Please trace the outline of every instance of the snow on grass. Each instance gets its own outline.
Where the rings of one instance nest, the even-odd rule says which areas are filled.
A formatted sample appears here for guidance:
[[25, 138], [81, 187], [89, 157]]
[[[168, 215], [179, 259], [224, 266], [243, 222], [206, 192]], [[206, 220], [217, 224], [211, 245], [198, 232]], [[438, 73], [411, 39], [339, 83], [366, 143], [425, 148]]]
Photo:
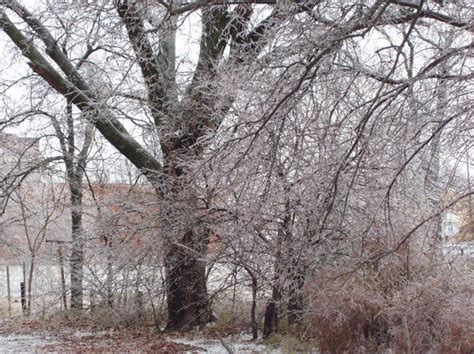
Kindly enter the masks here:
[[[202, 348], [202, 351], [198, 351], [201, 353], [222, 354], [227, 352], [227, 351], [221, 342], [217, 339], [210, 339], [199, 337], [193, 339], [181, 338], [172, 338], [166, 339], [172, 342]], [[248, 342], [241, 338], [236, 340], [231, 338], [225, 338], [224, 341], [236, 354], [254, 354], [258, 353], [277, 354], [281, 353], [281, 351], [277, 349], [271, 349], [264, 345]]]
[[51, 339], [41, 337], [32, 335], [21, 335], [14, 334], [6, 336], [0, 335], [0, 348], [1, 353], [31, 353], [36, 352], [46, 345], [54, 344], [55, 342]]

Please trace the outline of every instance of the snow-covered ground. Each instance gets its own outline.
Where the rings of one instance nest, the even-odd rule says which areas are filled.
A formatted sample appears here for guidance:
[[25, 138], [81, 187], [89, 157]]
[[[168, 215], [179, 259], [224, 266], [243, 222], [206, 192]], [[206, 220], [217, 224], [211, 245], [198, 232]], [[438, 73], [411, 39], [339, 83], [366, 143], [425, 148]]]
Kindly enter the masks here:
[[53, 339], [43, 338], [39, 336], [31, 335], [19, 335], [14, 334], [10, 335], [0, 335], [0, 353], [34, 353], [39, 351], [43, 346], [57, 343]]
[[[271, 349], [261, 344], [256, 344], [251, 342], [246, 337], [242, 337], [236, 340], [226, 338], [222, 340], [234, 353], [245, 354], [263, 353], [272, 354], [278, 354], [282, 352], [277, 349]], [[219, 354], [227, 352], [222, 342], [217, 339], [198, 338], [193, 339], [175, 338], [168, 339], [171, 341], [177, 343], [189, 345], [203, 349], [202, 353]]]
[[[36, 335], [0, 334], [0, 353], [36, 353], [44, 351], [54, 351], [64, 349], [62, 339], [58, 338]], [[201, 349], [193, 350], [192, 353], [203, 353], [218, 354], [227, 352], [221, 341], [217, 339], [209, 339], [198, 337], [194, 339], [178, 338], [163, 338], [166, 342], [186, 345]], [[227, 338], [223, 340], [231, 349], [234, 353], [243, 354], [265, 353], [270, 354], [280, 354], [281, 350], [267, 348], [265, 345], [252, 343], [244, 337], [236, 339], [231, 339]], [[81, 338], [92, 337], [96, 338], [99, 343], [102, 336], [107, 337], [105, 332], [103, 333], [75, 332], [70, 334], [69, 338], [77, 343], [81, 343]]]
[[474, 256], [474, 244], [470, 242], [464, 242], [460, 243], [452, 244], [454, 243], [448, 243], [443, 245], [443, 252], [445, 255], [454, 256], [464, 256], [469, 257], [469, 258]]

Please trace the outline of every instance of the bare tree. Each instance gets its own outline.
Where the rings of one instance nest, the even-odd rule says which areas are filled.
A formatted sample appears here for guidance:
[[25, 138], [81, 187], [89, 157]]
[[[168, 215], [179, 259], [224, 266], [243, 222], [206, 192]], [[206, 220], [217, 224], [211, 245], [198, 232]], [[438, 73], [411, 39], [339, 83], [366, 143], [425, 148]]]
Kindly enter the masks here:
[[72, 249], [70, 258], [71, 272], [71, 308], [78, 310], [82, 309], [83, 303], [83, 241], [83, 179], [87, 163], [89, 150], [93, 141], [94, 129], [92, 124], [86, 124], [82, 138], [83, 139], [82, 146], [78, 146], [76, 128], [74, 122], [72, 104], [68, 101], [66, 107], [66, 133], [61, 128], [60, 123], [56, 116], [49, 115], [57, 138], [59, 142], [61, 153], [64, 159], [66, 174], [66, 180], [69, 187], [70, 201], [72, 237]]
[[26, 242], [29, 253], [29, 259], [27, 283], [27, 312], [31, 314], [32, 308], [32, 296], [37, 259], [48, 234], [50, 234], [54, 224], [60, 219], [64, 212], [64, 207], [63, 192], [61, 186], [58, 188], [43, 176], [42, 180], [36, 181], [33, 183], [26, 183], [16, 190], [14, 200], [18, 205], [20, 212], [20, 222]]
[[[228, 172], [253, 155], [268, 170], [255, 177], [255, 165], [243, 167], [249, 178], [257, 177], [253, 190], [263, 187], [261, 206], [269, 215], [270, 236], [291, 258], [283, 268], [275, 270], [279, 284], [285, 273], [282, 285], [289, 296], [290, 323], [301, 314], [302, 271], [315, 263], [293, 262], [296, 253], [307, 259], [314, 249], [310, 245], [343, 243], [345, 232], [356, 224], [357, 214], [348, 211], [363, 207], [352, 192], [359, 185], [369, 190], [383, 190], [378, 199], [390, 205], [399, 179], [441, 129], [467, 113], [459, 104], [431, 135], [418, 126], [418, 131], [425, 139], [403, 151], [404, 161], [390, 162], [369, 176], [375, 156], [390, 156], [392, 152], [384, 147], [383, 122], [390, 126], [395, 116], [405, 120], [404, 94], [411, 87], [440, 77], [458, 83], [473, 76], [462, 67], [453, 67], [453, 72], [445, 75], [434, 69], [454, 58], [465, 57], [473, 45], [466, 42], [443, 51], [434, 50], [434, 55], [422, 62], [420, 70], [410, 78], [403, 77], [398, 68], [409, 40], [419, 27], [444, 26], [464, 33], [471, 30], [468, 4], [449, 7], [447, 12], [435, 10], [423, 1], [376, 1], [368, 3], [357, 1], [302, 1], [289, 4], [271, 1], [235, 2], [206, 1], [181, 4], [163, 2], [150, 4], [136, 1], [116, 1], [113, 9], [107, 6], [78, 7], [64, 14], [78, 20], [86, 32], [62, 26], [62, 19], [42, 19], [14, 0], [3, 0], [0, 22], [4, 32], [22, 53], [35, 73], [82, 112], [81, 117], [94, 125], [101, 134], [147, 177], [154, 187], [160, 202], [160, 236], [167, 242], [165, 259], [169, 329], [186, 329], [206, 323], [210, 317], [205, 271], [209, 225], [203, 222], [198, 180], [200, 164], [210, 151], [222, 147], [223, 156], [233, 156]], [[180, 83], [175, 41], [180, 21], [196, 11], [200, 16], [199, 54], [187, 84]], [[364, 65], [364, 58], [357, 55], [357, 41], [375, 30], [383, 34], [402, 25], [406, 31], [396, 45], [377, 49], [376, 69]], [[109, 67], [117, 70], [114, 85], [95, 85], [95, 81], [73, 64], [82, 59], [95, 64], [95, 69], [104, 77], [113, 75]], [[134, 138], [129, 131], [133, 123], [140, 124], [159, 141], [159, 152], [148, 150], [145, 139]], [[68, 57], [60, 44], [68, 36], [82, 49], [82, 54]], [[311, 163], [301, 167], [297, 160], [308, 161], [312, 155], [325, 169], [315, 169]], [[133, 102], [145, 103], [144, 109], [133, 118], [126, 110], [133, 112]], [[48, 3], [43, 13], [57, 12], [60, 4]], [[321, 180], [305, 188], [312, 173], [321, 175]], [[389, 175], [378, 183], [370, 184], [383, 173]], [[97, 16], [79, 17], [79, 9]], [[395, 145], [413, 138], [413, 134], [395, 141]], [[108, 62], [101, 61], [95, 53], [105, 53]], [[283, 168], [283, 182], [278, 182], [278, 168]], [[13, 15], [21, 20], [19, 25], [9, 18]], [[248, 203], [255, 199], [255, 194], [245, 197]], [[305, 138], [292, 149], [301, 135]], [[364, 224], [357, 228], [364, 235]], [[125, 109], [118, 98], [127, 102]], [[140, 70], [140, 80], [133, 70]], [[305, 213], [297, 212], [302, 204]], [[300, 115], [308, 120], [301, 123]]]

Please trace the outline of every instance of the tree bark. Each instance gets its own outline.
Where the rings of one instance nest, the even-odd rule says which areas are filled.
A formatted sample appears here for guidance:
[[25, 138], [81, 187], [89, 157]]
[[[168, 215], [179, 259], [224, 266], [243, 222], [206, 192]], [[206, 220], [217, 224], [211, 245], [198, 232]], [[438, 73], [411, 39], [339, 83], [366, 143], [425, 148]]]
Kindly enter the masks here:
[[279, 290], [274, 286], [273, 286], [271, 299], [267, 305], [265, 310], [264, 319], [263, 338], [268, 338], [269, 336], [277, 331], [279, 323], [278, 320], [278, 310], [277, 305], [281, 298], [281, 294]]
[[32, 302], [32, 295], [33, 279], [35, 264], [35, 255], [34, 252], [31, 256], [29, 271], [28, 279], [28, 283], [27, 308], [27, 315], [31, 314]]
[[256, 276], [252, 275], [252, 297], [251, 316], [252, 336], [254, 340], [258, 339], [258, 324], [256, 316], [257, 299], [257, 295], [258, 285]]
[[161, 207], [161, 228], [166, 251], [164, 260], [167, 294], [168, 319], [167, 330], [180, 330], [185, 331], [197, 326], [201, 326], [209, 322], [211, 318], [211, 313], [208, 299], [205, 258], [207, 251], [209, 229], [203, 225], [199, 219], [198, 210], [198, 199], [195, 193], [189, 170], [185, 162], [196, 160], [196, 150], [191, 149], [186, 145], [195, 138], [189, 135], [172, 141], [163, 141], [163, 147], [165, 164], [164, 169], [165, 173], [158, 178], [155, 187], [158, 194], [164, 202]]
[[165, 268], [167, 291], [168, 321], [166, 330], [188, 330], [196, 326], [200, 326], [206, 324], [210, 319], [210, 312], [208, 304], [208, 297], [205, 272], [206, 268], [206, 263], [202, 260], [203, 252], [202, 246], [204, 235], [195, 235], [192, 231], [188, 231], [184, 236], [181, 244], [174, 244], [169, 247], [165, 259]]
[[76, 310], [83, 310], [83, 251], [82, 228], [82, 193], [74, 188], [71, 188], [71, 199], [72, 205], [71, 209], [72, 231], [72, 248], [70, 260], [71, 276], [70, 274], [71, 284], [71, 309]]

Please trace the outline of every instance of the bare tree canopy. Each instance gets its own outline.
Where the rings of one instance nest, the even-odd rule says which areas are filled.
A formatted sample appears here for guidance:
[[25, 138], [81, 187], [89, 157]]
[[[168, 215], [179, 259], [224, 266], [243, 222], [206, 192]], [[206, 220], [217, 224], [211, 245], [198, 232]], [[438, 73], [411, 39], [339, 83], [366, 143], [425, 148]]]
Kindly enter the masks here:
[[[99, 139], [103, 138], [144, 175], [156, 193], [154, 211], [158, 210], [156, 234], [163, 251], [168, 330], [186, 330], [211, 322], [213, 296], [208, 289], [212, 266], [216, 264], [243, 269], [252, 286], [252, 329], [257, 337], [257, 293], [265, 288], [267, 304], [263, 318], [265, 336], [279, 329], [279, 314], [285, 313], [289, 326], [301, 326], [309, 301], [305, 292], [314, 277], [326, 270], [335, 282], [377, 273], [385, 259], [395, 259], [400, 274], [410, 281], [413, 254], [437, 254], [446, 211], [462, 203], [471, 203], [470, 162], [472, 151], [474, 5], [469, 1], [338, 1], [208, 0], [190, 2], [117, 0], [112, 2], [77, 2], [46, 1], [33, 5], [13, 0], [0, 0], [1, 37], [29, 66], [21, 80], [7, 79], [0, 89], [5, 98], [20, 88], [28, 91], [29, 103], [18, 104], [6, 98], [0, 127], [14, 127], [36, 119], [44, 137], [54, 136], [71, 194], [73, 253], [71, 283], [74, 307], [82, 308], [82, 188], [92, 155], [101, 149]], [[213, 239], [219, 239], [218, 253], [209, 251]]]

